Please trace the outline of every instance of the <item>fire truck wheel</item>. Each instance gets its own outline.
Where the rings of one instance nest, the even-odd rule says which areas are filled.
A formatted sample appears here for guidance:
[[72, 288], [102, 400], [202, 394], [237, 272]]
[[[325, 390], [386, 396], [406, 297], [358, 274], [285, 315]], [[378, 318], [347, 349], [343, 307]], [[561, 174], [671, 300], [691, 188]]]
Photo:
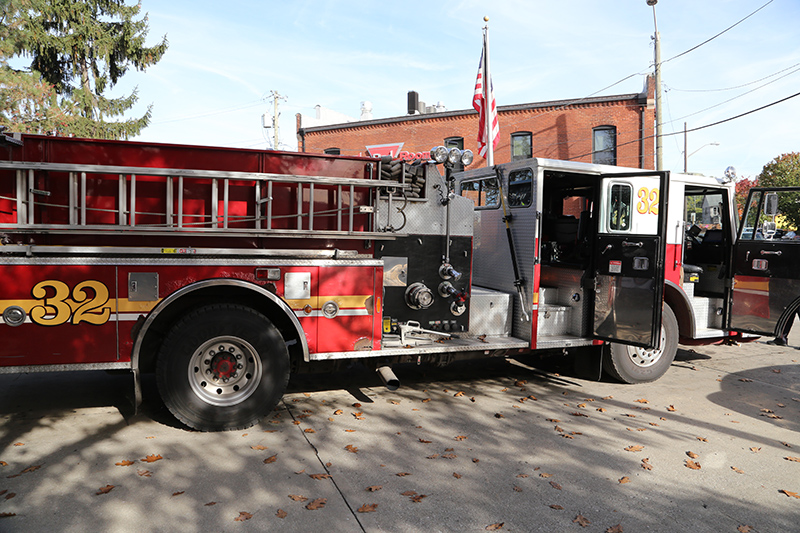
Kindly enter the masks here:
[[285, 391], [289, 376], [289, 357], [285, 342], [278, 330], [264, 315], [248, 307], [232, 304], [219, 304], [201, 307], [186, 316], [173, 327], [162, 345], [157, 360], [156, 375], [159, 392], [165, 404], [175, 417], [191, 428], [203, 431], [236, 430], [252, 426], [273, 409]]
[[660, 348], [656, 350], [612, 343], [609, 350], [603, 358], [603, 366], [606, 372], [613, 377], [623, 382], [633, 384], [650, 382], [656, 380], [666, 373], [673, 361], [677, 351], [679, 333], [677, 321], [673, 312], [669, 306], [665, 304], [663, 310], [661, 331]]

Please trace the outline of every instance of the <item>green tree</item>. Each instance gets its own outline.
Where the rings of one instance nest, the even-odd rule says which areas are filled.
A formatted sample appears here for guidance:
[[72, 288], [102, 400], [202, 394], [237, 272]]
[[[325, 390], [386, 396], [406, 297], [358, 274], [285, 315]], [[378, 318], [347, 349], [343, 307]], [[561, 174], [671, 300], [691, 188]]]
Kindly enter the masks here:
[[[765, 165], [757, 178], [759, 186], [768, 187], [800, 186], [800, 152], [791, 152], [780, 156]], [[780, 213], [796, 228], [800, 228], [800, 205], [797, 193], [780, 195], [778, 207]]]
[[155, 47], [144, 46], [149, 24], [146, 15], [138, 19], [142, 5], [129, 6], [122, 0], [0, 0], [4, 27], [0, 36], [3, 42], [0, 55], [32, 58], [29, 71], [13, 71], [6, 60], [0, 64], [5, 79], [0, 79], [5, 101], [6, 85], [25, 95], [24, 105], [9, 109], [6, 103], [0, 109], [5, 119], [29, 131], [37, 127], [45, 132], [95, 138], [123, 139], [136, 135], [148, 125], [151, 116], [152, 104], [141, 117], [124, 118], [125, 113], [134, 106], [138, 98], [136, 88], [128, 95], [114, 98], [106, 95], [131, 67], [142, 71], [160, 61], [168, 46], [166, 35]]

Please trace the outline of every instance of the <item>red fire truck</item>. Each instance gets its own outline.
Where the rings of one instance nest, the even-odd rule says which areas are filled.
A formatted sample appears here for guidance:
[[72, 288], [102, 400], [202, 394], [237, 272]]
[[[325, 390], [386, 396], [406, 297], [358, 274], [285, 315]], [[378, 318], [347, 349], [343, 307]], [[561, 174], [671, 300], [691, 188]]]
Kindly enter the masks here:
[[759, 272], [738, 272], [732, 254], [735, 232], [733, 188], [712, 179], [656, 172], [537, 159], [470, 171], [458, 170], [472, 158], [459, 150], [432, 149], [431, 161], [393, 162], [371, 158], [5, 134], [0, 135], [1, 324], [0, 373], [76, 370], [131, 370], [137, 406], [141, 400], [140, 373], [155, 372], [160, 397], [178, 420], [198, 430], [238, 429], [253, 425], [279, 402], [291, 373], [309, 370], [325, 371], [357, 358], [377, 369], [389, 387], [399, 385], [390, 366], [406, 362], [445, 364], [457, 359], [587, 346], [597, 352], [609, 374], [629, 383], [655, 380], [669, 368], [679, 342], [712, 342], [731, 335], [731, 325], [752, 333], [780, 328], [797, 304], [769, 301], [769, 261], [782, 259], [779, 252], [751, 264]]

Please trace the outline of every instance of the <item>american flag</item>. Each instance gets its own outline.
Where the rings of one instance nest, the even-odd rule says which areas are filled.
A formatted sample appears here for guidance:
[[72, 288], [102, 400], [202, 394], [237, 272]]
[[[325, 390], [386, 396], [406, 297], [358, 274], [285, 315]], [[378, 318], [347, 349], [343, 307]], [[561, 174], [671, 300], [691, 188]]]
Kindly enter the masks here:
[[[481, 157], [486, 158], [488, 146], [485, 109], [484, 80], [486, 78], [484, 57], [485, 49], [485, 41], [482, 50], [473, 98], [473, 108], [479, 112], [480, 119], [477, 139], [479, 146], [479, 153]], [[496, 148], [499, 142], [499, 125], [497, 116], [496, 103], [493, 91], [493, 86], [489, 77], [489, 109], [491, 125], [491, 135], [492, 149]]]

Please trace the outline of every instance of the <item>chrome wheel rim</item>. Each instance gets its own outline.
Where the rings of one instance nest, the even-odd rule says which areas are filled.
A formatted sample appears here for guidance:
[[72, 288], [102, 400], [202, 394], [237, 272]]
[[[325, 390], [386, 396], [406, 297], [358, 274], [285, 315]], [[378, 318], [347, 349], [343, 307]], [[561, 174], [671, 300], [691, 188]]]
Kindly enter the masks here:
[[649, 367], [657, 363], [660, 359], [664, 352], [664, 348], [666, 341], [666, 329], [662, 326], [660, 333], [660, 349], [650, 349], [638, 347], [628, 347], [628, 354], [634, 365], [643, 368]]
[[241, 338], [230, 336], [220, 336], [207, 341], [196, 349], [191, 359], [188, 369], [188, 378], [193, 392], [202, 400], [211, 405], [224, 407], [238, 404], [252, 395], [260, 382], [263, 370], [260, 358], [251, 344]]

